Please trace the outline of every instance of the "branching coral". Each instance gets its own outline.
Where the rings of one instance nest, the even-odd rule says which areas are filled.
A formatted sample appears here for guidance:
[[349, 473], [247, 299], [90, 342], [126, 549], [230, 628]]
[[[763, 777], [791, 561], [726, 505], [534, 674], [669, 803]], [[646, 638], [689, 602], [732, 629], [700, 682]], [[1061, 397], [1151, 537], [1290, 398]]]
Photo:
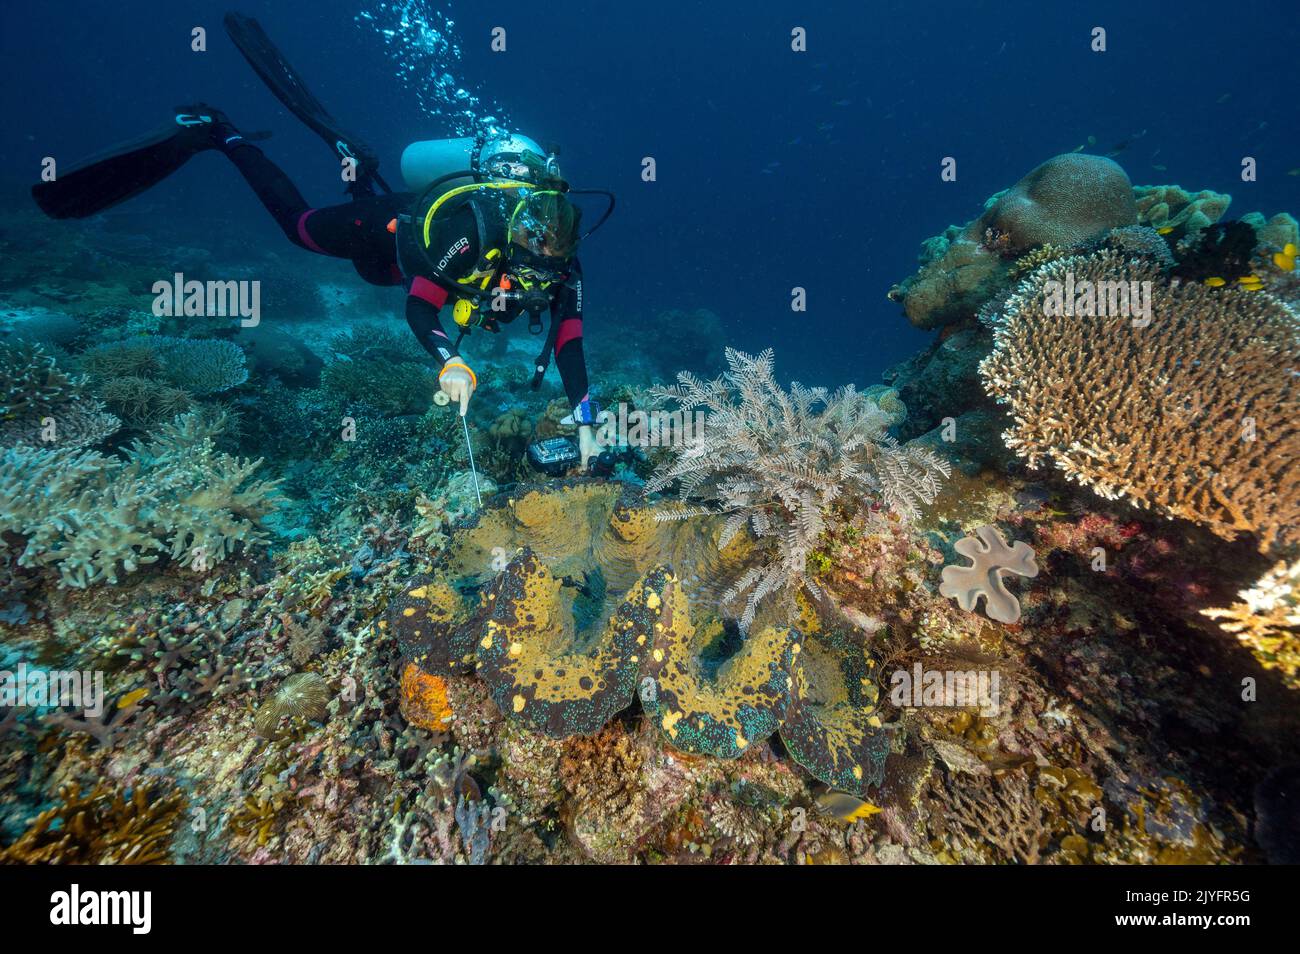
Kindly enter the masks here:
[[[802, 587], [819, 592], [807, 569], [808, 558], [825, 527], [824, 511], [842, 496], [874, 498], [900, 514], [914, 516], [937, 495], [940, 478], [950, 475], [948, 464], [927, 450], [899, 445], [887, 432], [892, 416], [875, 401], [848, 385], [829, 396], [825, 388], [807, 388], [795, 382], [787, 394], [773, 378], [773, 355], [770, 349], [755, 357], [728, 348], [726, 355], [730, 371], [708, 383], [682, 371], [677, 386], [657, 388], [651, 393], [661, 402], [674, 402], [682, 413], [707, 412], [705, 422], [646, 483], [647, 492], [659, 491], [677, 483], [682, 500], [699, 500], [729, 516], [720, 543], [724, 546], [746, 527], [758, 538], [770, 540], [775, 551], [767, 561], [746, 571], [732, 586], [723, 599], [745, 598], [742, 623], [749, 625], [760, 601], [773, 592], [790, 599]], [[701, 512], [687, 509], [683, 517]]]
[[194, 395], [212, 394], [235, 387], [247, 380], [248, 374], [243, 350], [232, 342], [216, 339], [197, 339], [150, 335], [113, 342], [92, 348], [81, 357], [82, 370], [98, 378], [138, 377], [161, 381]]
[[204, 571], [222, 561], [241, 546], [261, 544], [265, 537], [258, 524], [275, 506], [275, 484], [250, 479], [261, 462], [242, 460], [217, 451], [213, 441], [224, 425], [224, 415], [208, 418], [196, 413], [182, 416], [164, 427], [152, 441], [135, 441], [123, 459], [89, 451], [47, 450], [21, 445], [0, 453], [0, 485], [6, 505], [0, 512], [0, 530], [17, 536], [20, 566], [58, 566], [62, 585], [85, 587], [97, 582], [117, 582], [121, 576], [166, 556]]
[[[1300, 363], [1300, 333], [1296, 313], [1266, 293], [1167, 282], [1153, 264], [1127, 260], [1111, 250], [1054, 261], [1027, 277], [994, 320], [995, 350], [980, 366], [987, 391], [1011, 410], [1012, 426], [1004, 435], [1007, 446], [1036, 466], [1047, 461], [1107, 499], [1124, 497], [1136, 504], [1200, 523], [1227, 539], [1242, 531], [1256, 534], [1261, 549], [1300, 540], [1300, 397], [1293, 374]], [[1116, 283], [1151, 283], [1151, 321], [1146, 325], [1131, 312], [1107, 307], [1105, 316], [1047, 314], [1044, 303], [1049, 282], [1082, 290], [1084, 281]]]
[[1282, 561], [1277, 564], [1252, 587], [1239, 593], [1241, 601], [1228, 607], [1203, 610], [1203, 615], [1217, 620], [1224, 631], [1232, 634], [1251, 651], [1265, 668], [1278, 670], [1291, 687], [1300, 689], [1300, 561], [1289, 563]]
[[103, 403], [85, 392], [84, 379], [73, 379], [59, 370], [53, 357], [46, 353], [39, 344], [19, 342], [0, 342], [0, 426], [0, 445], [28, 444], [68, 450], [86, 447], [100, 442], [117, 431], [121, 422], [106, 410]]
[[187, 800], [180, 791], [158, 793], [148, 785], [138, 785], [129, 793], [103, 783], [84, 795], [76, 785], [67, 786], [61, 793], [61, 803], [41, 814], [15, 843], [0, 851], [0, 863], [51, 864], [157, 864], [170, 862], [170, 844]]

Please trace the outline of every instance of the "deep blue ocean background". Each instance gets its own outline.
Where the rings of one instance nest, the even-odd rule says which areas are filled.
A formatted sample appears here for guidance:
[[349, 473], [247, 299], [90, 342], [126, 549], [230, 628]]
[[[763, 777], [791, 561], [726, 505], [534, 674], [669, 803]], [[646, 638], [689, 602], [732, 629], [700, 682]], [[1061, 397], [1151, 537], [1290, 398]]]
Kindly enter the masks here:
[[[660, 333], [655, 316], [668, 308], [708, 308], [721, 315], [732, 343], [747, 350], [776, 348], [779, 376], [814, 384], [875, 383], [884, 369], [926, 344], [885, 293], [914, 269], [920, 241], [977, 215], [984, 200], [1044, 160], [1093, 139], [1098, 154], [1128, 142], [1116, 157], [1136, 184], [1168, 183], [1232, 193], [1231, 219], [1250, 211], [1300, 213], [1300, 129], [1296, 110], [1300, 36], [1294, 3], [975, 2], [794, 4], [765, 0], [638, 4], [502, 2], [432, 4], [452, 15], [463, 54], [455, 78], [469, 90], [503, 105], [518, 129], [562, 144], [565, 174], [577, 185], [607, 186], [619, 194], [617, 215], [582, 251], [587, 283], [587, 337], [617, 335], [630, 345]], [[273, 129], [265, 148], [318, 206], [341, 201], [336, 170], [325, 147], [274, 100], [225, 38], [220, 17], [234, 0], [129, 0], [9, 5], [0, 21], [0, 52], [7, 76], [0, 86], [0, 161], [6, 202], [19, 201], [46, 154], [70, 160], [158, 126], [178, 103], [203, 99], [224, 109], [243, 130]], [[380, 151], [390, 182], [400, 181], [396, 160], [406, 142], [446, 134], [398, 81], [377, 33], [355, 19], [371, 0], [240, 1], [237, 9], [257, 17], [332, 112]], [[147, 196], [119, 208], [160, 241], [194, 246], [219, 233], [295, 255], [235, 171], [218, 155], [203, 155]], [[209, 51], [191, 53], [188, 35], [196, 24], [209, 30]], [[790, 30], [807, 28], [809, 52], [790, 52]], [[808, 312], [791, 313], [790, 289], [807, 288]], [[1258, 182], [1240, 181], [1242, 156], [1257, 158]], [[491, 53], [489, 31], [506, 27], [508, 52]], [[1093, 26], [1108, 30], [1107, 53], [1088, 48]], [[957, 158], [957, 182], [940, 181], [940, 160]], [[639, 178], [644, 156], [657, 159], [657, 182]]]

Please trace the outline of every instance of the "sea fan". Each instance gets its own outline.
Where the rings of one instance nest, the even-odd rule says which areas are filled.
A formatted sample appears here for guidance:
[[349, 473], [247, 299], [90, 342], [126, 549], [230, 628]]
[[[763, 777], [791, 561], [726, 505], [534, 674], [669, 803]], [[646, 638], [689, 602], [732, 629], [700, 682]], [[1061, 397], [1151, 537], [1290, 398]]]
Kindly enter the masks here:
[[679, 519], [707, 512], [728, 514], [719, 542], [723, 547], [745, 528], [773, 544], [774, 554], [736, 580], [725, 595], [727, 600], [745, 599], [741, 622], [748, 628], [760, 601], [775, 592], [790, 600], [801, 586], [816, 596], [819, 592], [806, 571], [807, 559], [824, 529], [826, 509], [843, 495], [874, 498], [903, 517], [917, 517], [921, 505], [932, 501], [950, 470], [948, 464], [927, 450], [900, 446], [886, 431], [894, 419], [871, 398], [850, 385], [833, 392], [794, 383], [787, 393], [773, 377], [774, 356], [770, 348], [756, 357], [727, 348], [728, 371], [713, 381], [703, 381], [685, 371], [675, 385], [651, 389], [658, 404], [675, 403], [681, 412], [705, 411], [705, 422], [646, 483], [647, 493], [675, 486], [680, 497], [697, 505], [661, 515], [661, 519]]

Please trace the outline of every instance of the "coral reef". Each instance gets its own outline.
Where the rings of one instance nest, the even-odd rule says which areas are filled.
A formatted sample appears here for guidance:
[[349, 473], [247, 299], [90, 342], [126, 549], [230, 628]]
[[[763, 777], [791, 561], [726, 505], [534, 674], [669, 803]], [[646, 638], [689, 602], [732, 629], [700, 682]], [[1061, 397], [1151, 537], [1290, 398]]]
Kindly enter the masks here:
[[926, 449], [899, 445], [886, 431], [897, 419], [897, 394], [887, 398], [893, 413], [850, 386], [829, 395], [824, 388], [806, 388], [796, 382], [788, 393], [774, 381], [772, 351], [753, 357], [729, 348], [726, 355], [730, 369], [723, 377], [707, 383], [684, 371], [676, 385], [651, 392], [685, 416], [705, 410], [704, 423], [645, 484], [649, 493], [676, 485], [681, 499], [700, 501], [728, 516], [720, 544], [724, 545], [745, 528], [760, 540], [775, 542], [775, 553], [763, 564], [751, 568], [729, 588], [724, 600], [744, 597], [743, 626], [752, 622], [759, 603], [770, 594], [780, 594], [789, 601], [802, 586], [817, 591], [806, 570], [808, 557], [825, 526], [823, 512], [844, 494], [873, 499], [903, 515], [914, 516], [937, 495], [940, 479], [950, 474], [947, 463]]
[[[1047, 462], [1109, 500], [1117, 497], [1206, 525], [1225, 539], [1244, 531], [1256, 535], [1261, 549], [1298, 541], [1300, 490], [1300, 432], [1297, 428], [1297, 394], [1290, 370], [1300, 358], [1296, 315], [1284, 304], [1266, 294], [1168, 282], [1154, 266], [1102, 251], [1052, 262], [1027, 277], [994, 319], [995, 349], [980, 367], [989, 393], [1008, 406], [1014, 423], [1005, 436], [1007, 445], [1034, 466]], [[1084, 316], [1046, 313], [1044, 294], [1050, 281], [1060, 287], [1068, 280], [1082, 289], [1082, 283], [1151, 283], [1151, 320], [1145, 325], [1126, 311]]]
[[250, 479], [261, 461], [244, 461], [216, 451], [214, 440], [224, 426], [224, 418], [188, 414], [163, 427], [152, 440], [134, 442], [123, 460], [93, 451], [46, 450], [23, 445], [6, 449], [0, 457], [0, 486], [9, 505], [0, 513], [0, 530], [17, 553], [20, 567], [57, 566], [62, 585], [85, 587], [100, 581], [114, 581], [164, 557], [186, 561], [201, 571], [222, 562], [237, 549], [266, 541], [258, 523], [275, 505], [275, 485]]

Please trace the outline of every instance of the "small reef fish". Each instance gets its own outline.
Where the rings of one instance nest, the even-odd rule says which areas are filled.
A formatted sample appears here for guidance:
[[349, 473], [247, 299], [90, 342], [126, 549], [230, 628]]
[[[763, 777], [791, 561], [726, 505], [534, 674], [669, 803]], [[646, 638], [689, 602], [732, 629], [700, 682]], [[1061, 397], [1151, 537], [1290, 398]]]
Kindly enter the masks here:
[[854, 821], [867, 818], [882, 811], [883, 809], [847, 793], [829, 790], [817, 796], [815, 802], [818, 809], [824, 813], [839, 818], [844, 821]]
[[1232, 94], [1230, 93], [1224, 93], [1216, 100], [1216, 104], [1223, 104], [1227, 102], [1231, 98]]
[[1167, 171], [1167, 166], [1159, 164], [1155, 164], [1152, 168], [1157, 171], [1163, 172]]
[[1159, 235], [1167, 235], [1175, 231], [1175, 226], [1164, 226], [1156, 230]]
[[1297, 247], [1292, 243], [1286, 243], [1282, 251], [1273, 255], [1272, 258], [1273, 263], [1280, 269], [1287, 272], [1293, 272], [1295, 269], [1297, 253]]
[[1204, 284], [1210, 287], [1223, 287], [1227, 282], [1221, 277], [1209, 277], [1204, 280]]
[[1289, 170], [1286, 174], [1289, 176], [1300, 176], [1300, 167]]

